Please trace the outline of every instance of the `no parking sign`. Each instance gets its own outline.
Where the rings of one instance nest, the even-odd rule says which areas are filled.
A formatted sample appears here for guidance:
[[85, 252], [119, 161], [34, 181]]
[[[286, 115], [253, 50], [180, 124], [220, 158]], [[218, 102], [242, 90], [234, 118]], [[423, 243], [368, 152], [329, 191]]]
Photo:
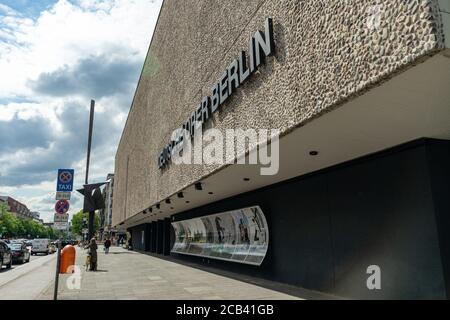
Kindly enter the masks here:
[[71, 192], [73, 189], [74, 169], [59, 169], [58, 171], [57, 188], [56, 192]]
[[59, 200], [55, 205], [55, 212], [58, 214], [62, 215], [67, 213], [70, 207], [70, 205], [68, 201], [66, 200]]

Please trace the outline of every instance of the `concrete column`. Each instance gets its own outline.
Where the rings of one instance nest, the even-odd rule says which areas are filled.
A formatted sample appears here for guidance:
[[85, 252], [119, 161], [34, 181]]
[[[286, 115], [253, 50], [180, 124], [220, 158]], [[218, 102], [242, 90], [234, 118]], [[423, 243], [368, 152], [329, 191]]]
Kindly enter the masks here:
[[157, 224], [155, 221], [151, 223], [151, 250], [149, 250], [153, 253], [156, 253], [157, 249], [157, 245], [156, 247], [157, 241], [156, 232], [157, 226], [156, 228]]
[[163, 221], [163, 255], [170, 255], [170, 232], [171, 222], [170, 218], [165, 218]]
[[156, 241], [157, 245], [156, 252], [158, 254], [163, 254], [163, 220], [158, 220], [156, 226], [157, 224], [157, 229], [156, 236], [157, 240]]
[[145, 223], [145, 246], [144, 250], [147, 252], [151, 250], [151, 224], [147, 223], [146, 225]]

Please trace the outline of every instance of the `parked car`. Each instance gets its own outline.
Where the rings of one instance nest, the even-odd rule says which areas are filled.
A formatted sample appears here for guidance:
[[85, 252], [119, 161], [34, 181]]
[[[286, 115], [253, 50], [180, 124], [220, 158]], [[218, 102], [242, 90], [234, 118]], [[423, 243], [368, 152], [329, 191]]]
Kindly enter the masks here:
[[26, 240], [25, 242], [27, 247], [32, 247], [32, 241], [30, 240]]
[[5, 241], [1, 240], [0, 241], [0, 269], [5, 265], [7, 269], [10, 269], [12, 266], [13, 260], [10, 248], [9, 248], [7, 243]]
[[53, 241], [51, 244], [50, 242], [49, 249], [49, 253], [52, 254], [56, 252], [57, 250], [57, 246]]
[[32, 245], [31, 254], [34, 255], [41, 253], [43, 253], [47, 255], [49, 254], [49, 250], [50, 240], [48, 239], [35, 239], [32, 241]]
[[[75, 245], [75, 241], [71, 239], [62, 239], [61, 244], [61, 248], [63, 248], [67, 245]], [[57, 242], [56, 243], [57, 245]]]
[[16, 262], [25, 263], [30, 261], [30, 252], [27, 247], [25, 243], [25, 242], [14, 241], [9, 244], [10, 250], [11, 248], [12, 258], [13, 262]]

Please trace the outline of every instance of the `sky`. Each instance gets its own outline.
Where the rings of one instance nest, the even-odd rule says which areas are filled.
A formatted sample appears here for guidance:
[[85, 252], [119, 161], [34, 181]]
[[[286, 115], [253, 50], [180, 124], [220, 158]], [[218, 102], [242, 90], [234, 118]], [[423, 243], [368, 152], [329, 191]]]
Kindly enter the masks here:
[[[75, 188], [81, 188], [84, 183], [90, 99], [96, 100], [96, 106], [89, 182], [104, 181], [108, 173], [114, 173], [114, 158], [161, 6], [161, 0], [0, 0], [0, 195], [8, 195], [24, 203], [30, 210], [41, 212], [41, 218], [48, 222], [53, 221], [57, 168], [75, 168]], [[74, 214], [82, 208], [83, 198], [74, 191], [72, 195], [70, 214]]]

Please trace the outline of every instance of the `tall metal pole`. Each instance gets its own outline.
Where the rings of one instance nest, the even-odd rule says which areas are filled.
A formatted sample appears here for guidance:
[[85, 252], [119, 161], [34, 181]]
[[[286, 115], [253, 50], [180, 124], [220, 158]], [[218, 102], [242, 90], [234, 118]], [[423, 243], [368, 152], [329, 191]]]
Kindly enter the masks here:
[[[86, 169], [85, 184], [88, 184], [89, 173], [90, 157], [92, 141], [92, 136], [94, 119], [95, 105], [95, 101], [91, 100], [90, 114], [89, 127], [88, 139], [87, 156]], [[93, 238], [94, 232], [94, 223], [95, 211], [91, 211], [90, 213], [89, 211], [88, 228], [88, 241]]]
[[89, 170], [90, 161], [90, 157], [92, 141], [93, 123], [94, 119], [95, 105], [95, 101], [91, 99], [90, 115], [89, 126], [88, 139], [87, 154], [86, 171], [85, 180], [85, 184], [88, 184]]
[[57, 300], [59, 283], [59, 275], [61, 259], [61, 244], [62, 238], [59, 238], [58, 242], [57, 259], [56, 272], [55, 276], [54, 295], [54, 300]]

